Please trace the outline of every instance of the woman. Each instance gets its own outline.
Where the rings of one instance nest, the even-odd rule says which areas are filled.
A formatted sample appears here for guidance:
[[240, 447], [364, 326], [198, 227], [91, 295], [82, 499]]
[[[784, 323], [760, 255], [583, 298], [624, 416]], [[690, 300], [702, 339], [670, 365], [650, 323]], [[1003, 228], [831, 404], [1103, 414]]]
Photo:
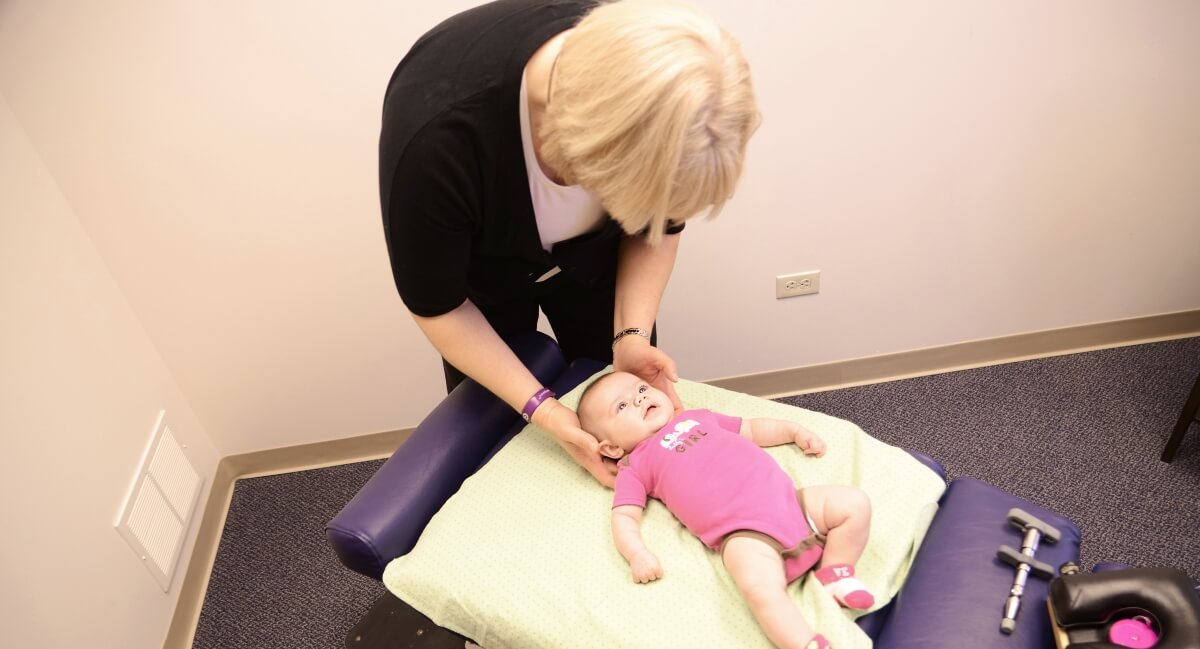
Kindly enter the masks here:
[[421, 330], [443, 357], [448, 390], [468, 375], [555, 437], [568, 453], [602, 483], [612, 485], [614, 469], [603, 461], [594, 438], [581, 430], [575, 413], [559, 404], [504, 344], [502, 337], [536, 328], [539, 308], [544, 312], [567, 359], [589, 357], [641, 376], [679, 401], [671, 384], [677, 380], [675, 362], [655, 347], [654, 325], [661, 297], [672, 269], [684, 221], [701, 211], [715, 215], [735, 189], [748, 139], [758, 122], [748, 68], [735, 41], [710, 18], [687, 5], [669, 0], [628, 0], [599, 4], [591, 0], [498, 0], [450, 18], [419, 39], [395, 71], [387, 89], [380, 143], [381, 199], [389, 254], [398, 291]]

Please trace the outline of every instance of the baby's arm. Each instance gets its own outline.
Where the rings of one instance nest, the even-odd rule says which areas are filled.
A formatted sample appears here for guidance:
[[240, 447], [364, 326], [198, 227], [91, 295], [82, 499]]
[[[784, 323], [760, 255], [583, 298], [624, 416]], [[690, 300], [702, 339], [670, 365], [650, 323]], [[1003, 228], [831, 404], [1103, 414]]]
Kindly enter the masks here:
[[769, 418], [743, 418], [740, 433], [744, 437], [754, 441], [759, 447], [767, 447], [790, 443], [794, 443], [802, 449], [806, 454], [820, 456], [824, 454], [826, 446], [823, 440], [813, 432], [796, 422]]
[[634, 581], [638, 583], [647, 583], [661, 577], [663, 573], [657, 558], [644, 543], [640, 531], [643, 508], [635, 505], [622, 505], [612, 508], [612, 528], [614, 540], [619, 552], [631, 566]]

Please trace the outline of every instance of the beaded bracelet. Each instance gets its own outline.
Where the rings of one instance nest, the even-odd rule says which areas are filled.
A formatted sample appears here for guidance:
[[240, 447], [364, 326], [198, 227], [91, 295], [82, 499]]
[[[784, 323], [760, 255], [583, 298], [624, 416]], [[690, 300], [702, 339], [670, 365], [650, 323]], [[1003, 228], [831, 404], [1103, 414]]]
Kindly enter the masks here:
[[618, 333], [613, 339], [612, 346], [614, 350], [619, 340], [628, 335], [637, 335], [646, 338], [648, 341], [651, 337], [651, 333], [643, 328], [637, 327], [633, 327], [631, 328], [627, 328]]

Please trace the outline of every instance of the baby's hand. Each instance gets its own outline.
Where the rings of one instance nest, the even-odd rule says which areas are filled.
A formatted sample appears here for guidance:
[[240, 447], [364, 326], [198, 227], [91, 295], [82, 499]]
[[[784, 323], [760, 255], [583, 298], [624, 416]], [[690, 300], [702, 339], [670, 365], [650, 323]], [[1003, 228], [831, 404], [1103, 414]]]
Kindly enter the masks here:
[[814, 433], [803, 426], [797, 425], [797, 429], [794, 434], [794, 440], [796, 445], [807, 455], [813, 455], [819, 457], [823, 455], [826, 449], [826, 445], [824, 441]]
[[631, 563], [632, 572], [633, 578], [636, 583], [648, 583], [662, 577], [663, 573], [661, 566], [656, 556], [649, 549], [635, 556]]

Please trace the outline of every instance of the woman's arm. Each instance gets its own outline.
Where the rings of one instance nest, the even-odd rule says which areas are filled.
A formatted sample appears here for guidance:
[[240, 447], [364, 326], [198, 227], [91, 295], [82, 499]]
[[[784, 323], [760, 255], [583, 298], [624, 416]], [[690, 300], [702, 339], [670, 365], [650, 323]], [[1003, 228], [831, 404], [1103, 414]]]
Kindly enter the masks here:
[[526, 402], [542, 385], [507, 346], [474, 304], [468, 299], [450, 312], [434, 317], [413, 316], [421, 330], [440, 354], [453, 366], [485, 387], [519, 413]]
[[[659, 246], [651, 246], [641, 236], [624, 236], [620, 243], [616, 284], [616, 299], [614, 309], [614, 333], [629, 328], [637, 327], [649, 332], [654, 325], [662, 296], [673, 269], [679, 245], [680, 234], [666, 235]], [[636, 373], [669, 396], [677, 409], [682, 407], [673, 385], [678, 379], [677, 369], [673, 360], [664, 353], [650, 345], [648, 339], [633, 334], [621, 338], [614, 348], [614, 369]]]
[[[440, 354], [452, 365], [490, 391], [518, 412], [542, 385], [507, 346], [473, 303], [469, 300], [446, 314], [432, 317], [413, 316], [419, 327]], [[615, 466], [604, 462], [595, 439], [580, 428], [577, 415], [554, 399], [546, 399], [533, 413], [532, 422], [550, 433], [571, 457], [604, 485], [613, 486]]]
[[649, 331], [654, 323], [662, 296], [673, 269], [681, 235], [666, 235], [659, 246], [650, 246], [642, 236], [623, 236], [620, 242], [616, 287], [616, 301], [614, 313], [614, 332], [631, 327], [640, 327]]

